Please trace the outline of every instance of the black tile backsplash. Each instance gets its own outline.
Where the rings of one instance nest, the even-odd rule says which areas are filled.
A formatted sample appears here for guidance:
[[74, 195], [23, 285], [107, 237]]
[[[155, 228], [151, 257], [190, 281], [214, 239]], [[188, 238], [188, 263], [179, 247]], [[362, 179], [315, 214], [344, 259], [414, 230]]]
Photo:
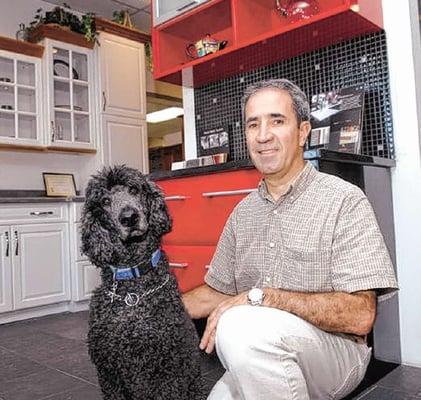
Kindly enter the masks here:
[[[392, 124], [386, 39], [385, 31], [362, 36], [273, 64], [239, 75], [197, 88], [194, 91], [197, 133], [216, 127], [226, 127], [230, 132], [230, 160], [239, 160], [248, 158], [242, 122], [240, 101], [244, 90], [249, 84], [262, 80], [274, 78], [286, 78], [296, 83], [307, 95], [309, 99], [314, 94], [334, 89], [363, 84], [365, 89], [365, 99], [362, 148], [362, 154], [394, 159], [393, 128]], [[202, 155], [198, 137], [197, 146], [198, 157]]]

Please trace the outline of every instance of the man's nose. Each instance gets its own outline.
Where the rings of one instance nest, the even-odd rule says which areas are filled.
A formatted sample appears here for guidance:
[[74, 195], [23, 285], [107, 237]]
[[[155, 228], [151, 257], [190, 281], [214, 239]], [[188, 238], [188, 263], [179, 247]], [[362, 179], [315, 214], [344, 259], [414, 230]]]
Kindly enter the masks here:
[[269, 124], [265, 123], [261, 123], [259, 128], [258, 133], [256, 138], [258, 142], [265, 142], [270, 141], [273, 136], [271, 132]]

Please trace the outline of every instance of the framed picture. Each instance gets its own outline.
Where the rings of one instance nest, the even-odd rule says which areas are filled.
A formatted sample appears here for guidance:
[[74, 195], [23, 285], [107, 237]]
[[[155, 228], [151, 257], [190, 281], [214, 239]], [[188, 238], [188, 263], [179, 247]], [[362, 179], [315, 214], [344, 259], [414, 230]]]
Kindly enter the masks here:
[[58, 197], [72, 197], [76, 196], [76, 188], [74, 176], [73, 174], [43, 172], [43, 176], [46, 193], [47, 196]]

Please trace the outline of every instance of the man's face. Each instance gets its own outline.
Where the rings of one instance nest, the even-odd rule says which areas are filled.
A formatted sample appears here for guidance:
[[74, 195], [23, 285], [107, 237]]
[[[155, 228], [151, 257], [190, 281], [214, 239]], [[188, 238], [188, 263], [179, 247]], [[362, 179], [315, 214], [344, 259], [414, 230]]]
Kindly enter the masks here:
[[298, 126], [296, 116], [294, 112], [290, 95], [284, 90], [270, 88], [266, 88], [259, 91], [250, 97], [246, 105], [245, 112], [246, 127], [245, 129], [248, 148], [254, 164], [259, 171], [264, 175], [279, 174], [280, 177], [284, 176], [302, 162], [302, 148], [304, 145], [310, 129], [310, 122], [303, 122]]

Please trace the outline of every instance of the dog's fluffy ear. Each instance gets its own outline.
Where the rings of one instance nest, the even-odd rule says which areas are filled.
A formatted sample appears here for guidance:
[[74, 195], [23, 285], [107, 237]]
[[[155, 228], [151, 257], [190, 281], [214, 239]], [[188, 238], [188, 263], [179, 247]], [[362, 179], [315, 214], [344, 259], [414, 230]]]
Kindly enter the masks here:
[[86, 189], [86, 200], [82, 210], [81, 223], [81, 232], [82, 252], [87, 255], [91, 262], [97, 265], [102, 265], [106, 260], [110, 260], [114, 251], [114, 247], [109, 243], [115, 243], [107, 226], [110, 222], [105, 218], [101, 203], [103, 195], [104, 175], [100, 173], [91, 178]]
[[148, 194], [148, 199], [150, 203], [149, 225], [149, 229], [155, 232], [156, 237], [160, 237], [171, 230], [172, 226], [172, 221], [170, 216], [162, 193], [159, 187], [154, 183], [146, 179], [144, 188]]

